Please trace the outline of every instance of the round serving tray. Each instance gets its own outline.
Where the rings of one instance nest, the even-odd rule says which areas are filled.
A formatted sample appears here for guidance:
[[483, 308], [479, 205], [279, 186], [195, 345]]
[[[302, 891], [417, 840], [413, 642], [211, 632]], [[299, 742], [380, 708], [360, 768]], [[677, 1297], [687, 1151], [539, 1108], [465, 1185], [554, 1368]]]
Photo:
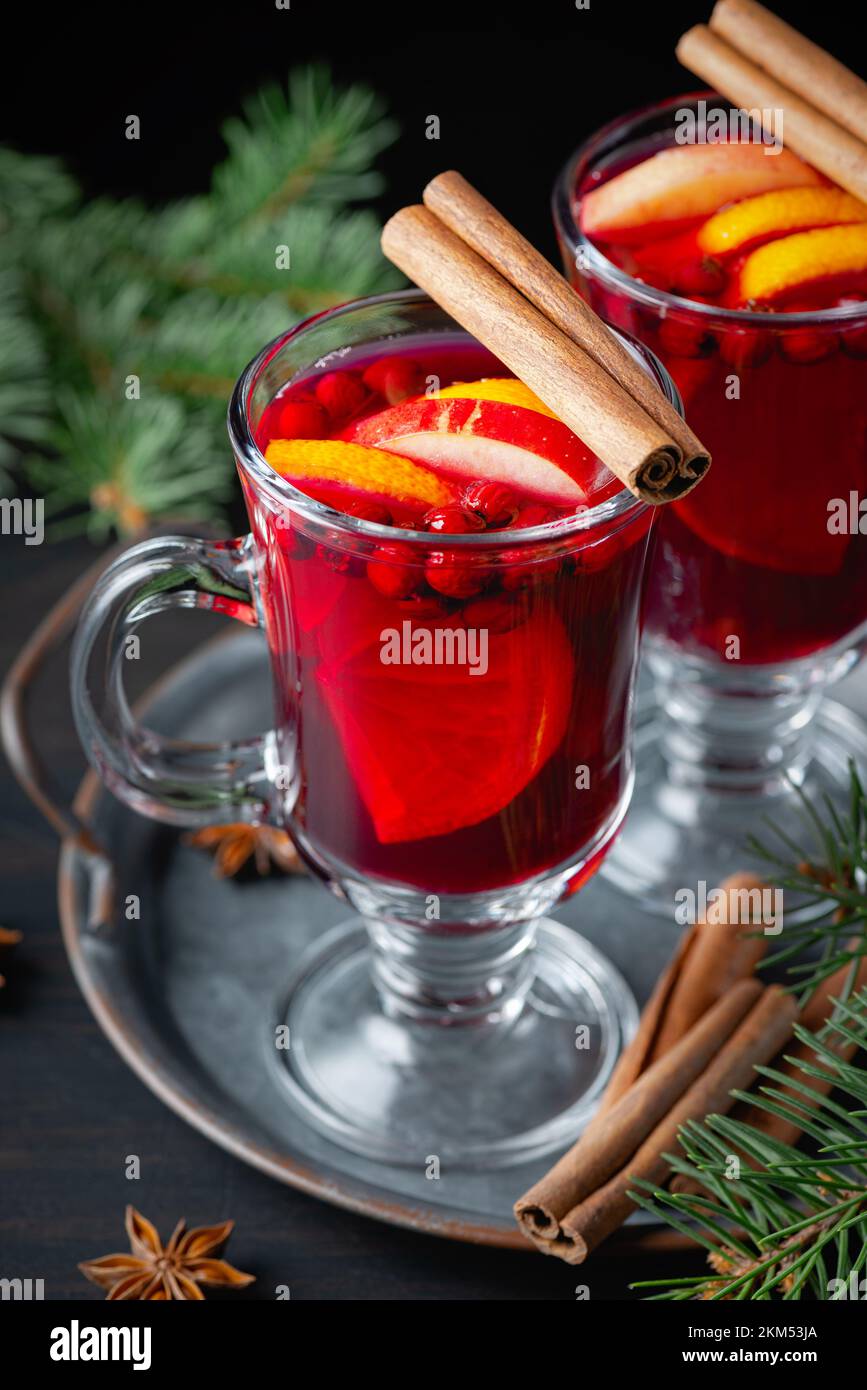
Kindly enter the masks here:
[[[64, 941], [75, 976], [99, 1025], [130, 1067], [169, 1107], [223, 1148], [282, 1182], [374, 1218], [459, 1240], [530, 1249], [513, 1223], [512, 1203], [546, 1167], [545, 1160], [487, 1173], [445, 1170], [433, 1181], [422, 1172], [353, 1156], [316, 1133], [290, 1106], [273, 1070], [263, 1066], [262, 1019], [272, 1017], [274, 1002], [306, 949], [346, 916], [346, 907], [307, 874], [241, 882], [216, 879], [210, 857], [185, 845], [179, 833], [147, 821], [116, 802], [91, 772], [80, 789], [75, 809], [104, 853], [96, 853], [78, 836], [65, 836], [59, 868], [59, 902]], [[270, 671], [261, 635], [247, 631], [206, 644], [171, 672], [146, 700], [147, 723], [179, 738], [218, 739], [270, 724]], [[625, 902], [595, 880], [557, 915], [610, 956], [643, 1004], [676, 939], [678, 928], [663, 923], [641, 928]], [[126, 920], [123, 904], [131, 893], [139, 899], [140, 920]]]

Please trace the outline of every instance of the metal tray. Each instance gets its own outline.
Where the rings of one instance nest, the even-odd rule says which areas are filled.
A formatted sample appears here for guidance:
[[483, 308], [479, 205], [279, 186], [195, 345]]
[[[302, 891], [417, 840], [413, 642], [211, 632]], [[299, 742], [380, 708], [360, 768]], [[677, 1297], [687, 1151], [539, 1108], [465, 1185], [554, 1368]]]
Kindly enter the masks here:
[[[357, 1157], [316, 1134], [288, 1105], [276, 1071], [262, 1066], [262, 1024], [305, 949], [346, 916], [346, 907], [307, 875], [238, 882], [215, 879], [209, 856], [185, 846], [178, 832], [145, 820], [115, 801], [92, 772], [85, 779], [71, 811], [53, 794], [28, 735], [28, 692], [47, 657], [68, 634], [95, 574], [86, 574], [39, 627], [11, 670], [2, 694], [3, 735], [9, 759], [26, 790], [61, 835], [59, 906], [64, 941], [76, 979], [100, 1027], [131, 1068], [170, 1108], [216, 1143], [275, 1179], [331, 1202], [384, 1221], [459, 1240], [530, 1250], [512, 1219], [512, 1203], [539, 1175], [545, 1161], [483, 1173], [443, 1171], [438, 1180], [427, 1180], [422, 1172]], [[271, 724], [270, 674], [264, 640], [258, 632], [230, 630], [198, 649], [152, 689], [145, 702], [148, 723], [178, 737], [218, 739]], [[680, 934], [675, 924], [640, 916], [598, 876], [557, 914], [613, 959], [642, 1006]], [[636, 1213], [625, 1230], [602, 1248], [604, 1253], [679, 1244], [676, 1234], [647, 1227], [646, 1213]], [[126, 921], [122, 902], [132, 892], [141, 900], [141, 920]], [[851, 703], [864, 705], [865, 678]]]
[[[101, 1028], [134, 1071], [170, 1107], [215, 1142], [275, 1178], [333, 1202], [391, 1222], [463, 1240], [517, 1247], [526, 1245], [512, 1222], [512, 1202], [540, 1173], [540, 1162], [489, 1173], [444, 1173], [434, 1182], [415, 1170], [370, 1161], [348, 1153], [316, 1134], [287, 1104], [277, 1076], [262, 1066], [262, 1019], [273, 1015], [275, 1001], [305, 949], [346, 916], [346, 907], [307, 875], [239, 882], [215, 879], [209, 857], [185, 846], [177, 832], [144, 820], [117, 803], [90, 773], [76, 801], [76, 811], [91, 828], [111, 866], [113, 903], [106, 913], [106, 858], [69, 838], [63, 843], [59, 875], [59, 905], [65, 945], [78, 983]], [[270, 677], [265, 646], [258, 634], [245, 632], [206, 645], [174, 670], [148, 702], [148, 721], [176, 736], [219, 739], [254, 721], [264, 728], [270, 721]], [[627, 977], [641, 1004], [671, 948], [677, 929], [654, 929], [638, 944], [626, 909], [601, 883], [593, 883], [559, 915], [607, 952]], [[121, 906], [130, 892], [140, 899], [140, 921], [126, 921]]]

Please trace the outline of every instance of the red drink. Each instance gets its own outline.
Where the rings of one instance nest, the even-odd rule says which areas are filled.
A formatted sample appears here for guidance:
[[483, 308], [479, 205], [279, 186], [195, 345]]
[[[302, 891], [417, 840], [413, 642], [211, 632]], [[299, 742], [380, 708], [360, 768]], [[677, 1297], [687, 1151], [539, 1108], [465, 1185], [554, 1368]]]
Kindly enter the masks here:
[[[662, 510], [650, 583], [647, 630], [694, 657], [751, 665], [788, 663], [844, 640], [867, 620], [867, 543], [858, 528], [859, 506], [867, 493], [867, 302], [867, 210], [785, 151], [768, 152], [760, 146], [676, 145], [671, 125], [578, 166], [571, 187], [572, 217], [602, 255], [576, 260], [577, 234], [562, 203], [560, 233], [575, 285], [604, 318], [635, 333], [659, 355], [680, 389], [687, 419], [713, 455], [714, 465], [701, 487], [687, 498]], [[643, 178], [642, 207], [630, 221], [626, 173]], [[691, 182], [664, 160], [672, 158], [696, 170]], [[701, 190], [711, 186], [710, 207]]]
[[[275, 504], [244, 480], [262, 567], [261, 590], [277, 692], [281, 760], [292, 772], [284, 807], [293, 835], [322, 871], [382, 880], [448, 895], [514, 886], [543, 873], [578, 865], [568, 887], [574, 888], [594, 867], [622, 818], [630, 783], [628, 724], [635, 667], [641, 578], [652, 510], [629, 499], [593, 456], [486, 352], [463, 336], [419, 334], [392, 345], [363, 346], [292, 381], [262, 412], [255, 438], [269, 462], [298, 488], [339, 512], [334, 525]], [[593, 510], [593, 523], [576, 532], [574, 516]]]

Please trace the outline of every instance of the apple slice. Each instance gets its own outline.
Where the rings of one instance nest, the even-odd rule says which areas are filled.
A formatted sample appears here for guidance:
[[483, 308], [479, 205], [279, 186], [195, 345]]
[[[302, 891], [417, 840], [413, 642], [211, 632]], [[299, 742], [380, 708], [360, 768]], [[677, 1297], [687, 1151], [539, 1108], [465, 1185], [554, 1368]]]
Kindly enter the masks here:
[[[597, 458], [568, 427], [552, 415], [503, 400], [482, 398], [486, 388], [489, 396], [494, 382], [460, 384], [437, 396], [414, 399], [351, 424], [343, 437], [357, 444], [387, 450], [430, 467], [442, 475], [456, 474], [461, 480], [489, 479], [504, 483], [561, 506], [578, 506], [607, 483], [610, 476]], [[471, 392], [478, 385], [480, 395], [450, 396], [445, 392], [458, 389]], [[510, 390], [521, 384], [509, 380]]]
[[631, 167], [584, 195], [581, 211], [581, 226], [587, 236], [597, 241], [647, 240], [650, 227], [655, 238], [674, 233], [695, 219], [710, 216], [727, 203], [776, 189], [820, 184], [820, 175], [786, 148], [773, 155], [766, 154], [764, 146], [756, 144], [711, 144], [678, 146], [666, 149]]

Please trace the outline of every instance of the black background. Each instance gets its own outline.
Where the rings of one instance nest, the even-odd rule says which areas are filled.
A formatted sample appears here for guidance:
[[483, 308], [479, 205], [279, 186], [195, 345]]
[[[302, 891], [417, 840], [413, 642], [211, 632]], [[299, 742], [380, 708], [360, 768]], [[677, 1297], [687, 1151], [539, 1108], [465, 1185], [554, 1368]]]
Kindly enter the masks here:
[[[384, 95], [401, 125], [401, 138], [380, 160], [388, 183], [381, 214], [418, 199], [428, 177], [456, 166], [553, 257], [548, 207], [552, 179], [575, 145], [600, 124], [632, 106], [697, 86], [672, 56], [677, 37], [689, 25], [706, 19], [710, 5], [591, 1], [590, 11], [577, 11], [571, 0], [534, 0], [511, 8], [493, 3], [341, 4], [292, 0], [289, 12], [257, 0], [243, 5], [16, 6], [3, 64], [3, 140], [25, 151], [63, 155], [88, 194], [134, 195], [157, 201], [204, 189], [223, 151], [218, 128], [266, 78], [282, 81], [291, 66], [322, 57], [340, 81], [366, 80]], [[94, 1025], [70, 977], [59, 937], [54, 896], [56, 841], [2, 766], [0, 770], [0, 921], [25, 932], [25, 941], [3, 964], [10, 983], [0, 998], [0, 1275], [45, 1278], [48, 1298], [102, 1297], [77, 1274], [76, 1261], [122, 1248], [122, 1206], [131, 1199], [168, 1234], [178, 1215], [197, 1225], [234, 1217], [239, 1225], [229, 1255], [259, 1280], [242, 1298], [271, 1299], [276, 1284], [289, 1283], [293, 1299], [573, 1299], [575, 1284], [589, 1282], [593, 1298], [626, 1298], [628, 1279], [699, 1271], [697, 1257], [599, 1258], [584, 1272], [528, 1255], [462, 1247], [388, 1228], [338, 1211], [280, 1187], [208, 1144], [158, 1103], [124, 1066]], [[0, 629], [0, 662], [4, 671], [34, 625], [94, 556], [86, 541], [25, 548], [20, 537], [0, 538], [3, 619]], [[72, 788], [82, 768], [59, 668], [37, 706], [37, 726], [52, 772]], [[851, 5], [777, 2], [776, 10], [845, 60], [851, 60]], [[142, 1157], [143, 1180], [127, 1183], [122, 1164], [130, 1152]], [[142, 118], [141, 141], [124, 139], [124, 119], [133, 112]], [[190, 634], [166, 637], [166, 657], [182, 654]], [[441, 140], [425, 139], [425, 119], [440, 116]]]

